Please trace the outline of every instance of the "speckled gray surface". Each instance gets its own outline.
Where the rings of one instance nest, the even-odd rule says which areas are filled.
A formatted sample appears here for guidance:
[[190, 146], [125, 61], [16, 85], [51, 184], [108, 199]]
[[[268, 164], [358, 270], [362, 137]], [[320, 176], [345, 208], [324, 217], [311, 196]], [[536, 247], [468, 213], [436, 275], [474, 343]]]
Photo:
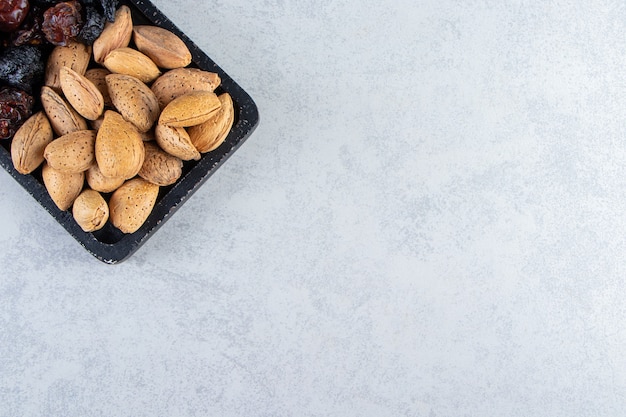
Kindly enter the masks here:
[[154, 2], [257, 101], [262, 119], [258, 129], [244, 145], [139, 251], [119, 266], [104, 265], [83, 250], [6, 172], [0, 174], [0, 416], [623, 416], [626, 411], [626, 218], [626, 4], [618, 1], [573, 2], [539, 1], [381, 1], [365, 6], [359, 2], [223, 1], [159, 0]]

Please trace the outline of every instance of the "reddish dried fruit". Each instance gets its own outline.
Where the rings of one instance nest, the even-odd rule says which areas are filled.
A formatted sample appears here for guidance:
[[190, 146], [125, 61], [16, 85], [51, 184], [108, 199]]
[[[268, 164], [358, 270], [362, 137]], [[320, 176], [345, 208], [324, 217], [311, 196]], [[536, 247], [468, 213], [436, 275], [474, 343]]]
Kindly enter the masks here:
[[24, 91], [13, 87], [2, 87], [0, 90], [0, 139], [6, 139], [11, 138], [20, 126], [31, 116], [34, 102], [33, 97]]
[[0, 2], [0, 31], [11, 32], [17, 29], [24, 20], [29, 10], [29, 4], [28, 0], [5, 0]]
[[43, 32], [47, 40], [54, 45], [65, 46], [71, 40], [75, 39], [81, 29], [82, 25], [81, 6], [78, 1], [68, 1], [59, 3], [48, 9], [44, 13], [44, 21], [42, 27]]
[[30, 0], [31, 4], [35, 4], [40, 6], [43, 7], [47, 8], [52, 6], [64, 0]]
[[43, 10], [36, 5], [31, 5], [30, 11], [22, 24], [15, 32], [11, 33], [11, 42], [13, 46], [28, 45], [42, 45], [46, 42], [45, 37], [42, 31], [43, 17]]

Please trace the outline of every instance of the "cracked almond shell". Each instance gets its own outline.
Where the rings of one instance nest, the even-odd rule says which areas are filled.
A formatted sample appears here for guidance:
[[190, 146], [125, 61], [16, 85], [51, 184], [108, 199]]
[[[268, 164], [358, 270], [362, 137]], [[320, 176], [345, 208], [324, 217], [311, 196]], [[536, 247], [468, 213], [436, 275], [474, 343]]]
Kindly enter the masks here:
[[220, 101], [214, 92], [202, 91], [195, 91], [179, 97], [173, 100], [163, 109], [159, 118], [159, 124], [175, 127], [188, 127], [203, 123], [211, 118], [220, 107]]
[[155, 139], [158, 144], [164, 151], [185, 161], [190, 160], [199, 160], [201, 156], [197, 149], [193, 145], [187, 132], [184, 127], [174, 127], [165, 125], [158, 123], [155, 129]]
[[192, 143], [200, 153], [204, 153], [212, 151], [219, 147], [224, 141], [231, 129], [234, 119], [234, 111], [232, 99], [228, 93], [222, 93], [219, 98], [221, 104], [220, 108], [212, 118], [201, 124], [189, 128], [188, 132]]

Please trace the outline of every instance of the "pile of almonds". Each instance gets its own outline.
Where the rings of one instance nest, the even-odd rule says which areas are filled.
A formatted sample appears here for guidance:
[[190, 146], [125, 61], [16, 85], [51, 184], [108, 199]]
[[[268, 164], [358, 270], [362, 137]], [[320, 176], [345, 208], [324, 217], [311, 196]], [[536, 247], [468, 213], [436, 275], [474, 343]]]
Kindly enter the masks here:
[[217, 74], [191, 67], [191, 54], [183, 41], [171, 32], [157, 26], [133, 25], [130, 8], [122, 5], [116, 13], [114, 22], [107, 22], [103, 32], [91, 47], [77, 42], [55, 47], [46, 64], [45, 85], [40, 91], [43, 110], [30, 117], [15, 134], [11, 146], [11, 156], [16, 170], [22, 174], [30, 174], [42, 165], [42, 181], [59, 210], [72, 210], [73, 217], [85, 232], [100, 230], [109, 221], [125, 234], [135, 232], [145, 222], [156, 202], [160, 187], [174, 184], [181, 175], [184, 161], [199, 160], [202, 154], [216, 149], [225, 139], [232, 126], [234, 118], [233, 101], [228, 93], [217, 95], [214, 91], [221, 81]]

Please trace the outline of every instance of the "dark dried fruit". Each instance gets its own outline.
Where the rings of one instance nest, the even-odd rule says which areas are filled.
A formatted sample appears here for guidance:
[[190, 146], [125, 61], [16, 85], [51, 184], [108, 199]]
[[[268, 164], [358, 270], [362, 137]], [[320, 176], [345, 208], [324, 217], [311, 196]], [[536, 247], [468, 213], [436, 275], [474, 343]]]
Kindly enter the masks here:
[[28, 0], [4, 0], [0, 2], [0, 31], [7, 32], [11, 32], [17, 29], [25, 19], [29, 10], [29, 4]]
[[115, 18], [115, 13], [118, 7], [118, 0], [100, 0], [103, 12], [105, 17], [108, 21], [113, 22]]
[[33, 97], [24, 91], [11, 87], [2, 87], [0, 90], [0, 139], [8, 139], [12, 137], [20, 126], [32, 115], [34, 101]]
[[105, 23], [105, 19], [92, 5], [85, 5], [85, 22], [77, 37], [77, 40], [87, 45], [92, 45], [94, 42], [103, 31]]
[[44, 12], [44, 20], [42, 28], [46, 38], [52, 45], [65, 46], [70, 41], [76, 38], [79, 33], [82, 26], [81, 6], [78, 1], [69, 1], [59, 3], [48, 9]]
[[28, 45], [23, 45], [5, 49], [0, 56], [0, 83], [12, 86], [26, 91], [31, 93], [43, 83], [44, 68], [43, 55], [40, 49], [34, 46]]
[[84, 0], [81, 2], [85, 5], [93, 5], [102, 12], [107, 21], [113, 22], [118, 5], [118, 0]]

